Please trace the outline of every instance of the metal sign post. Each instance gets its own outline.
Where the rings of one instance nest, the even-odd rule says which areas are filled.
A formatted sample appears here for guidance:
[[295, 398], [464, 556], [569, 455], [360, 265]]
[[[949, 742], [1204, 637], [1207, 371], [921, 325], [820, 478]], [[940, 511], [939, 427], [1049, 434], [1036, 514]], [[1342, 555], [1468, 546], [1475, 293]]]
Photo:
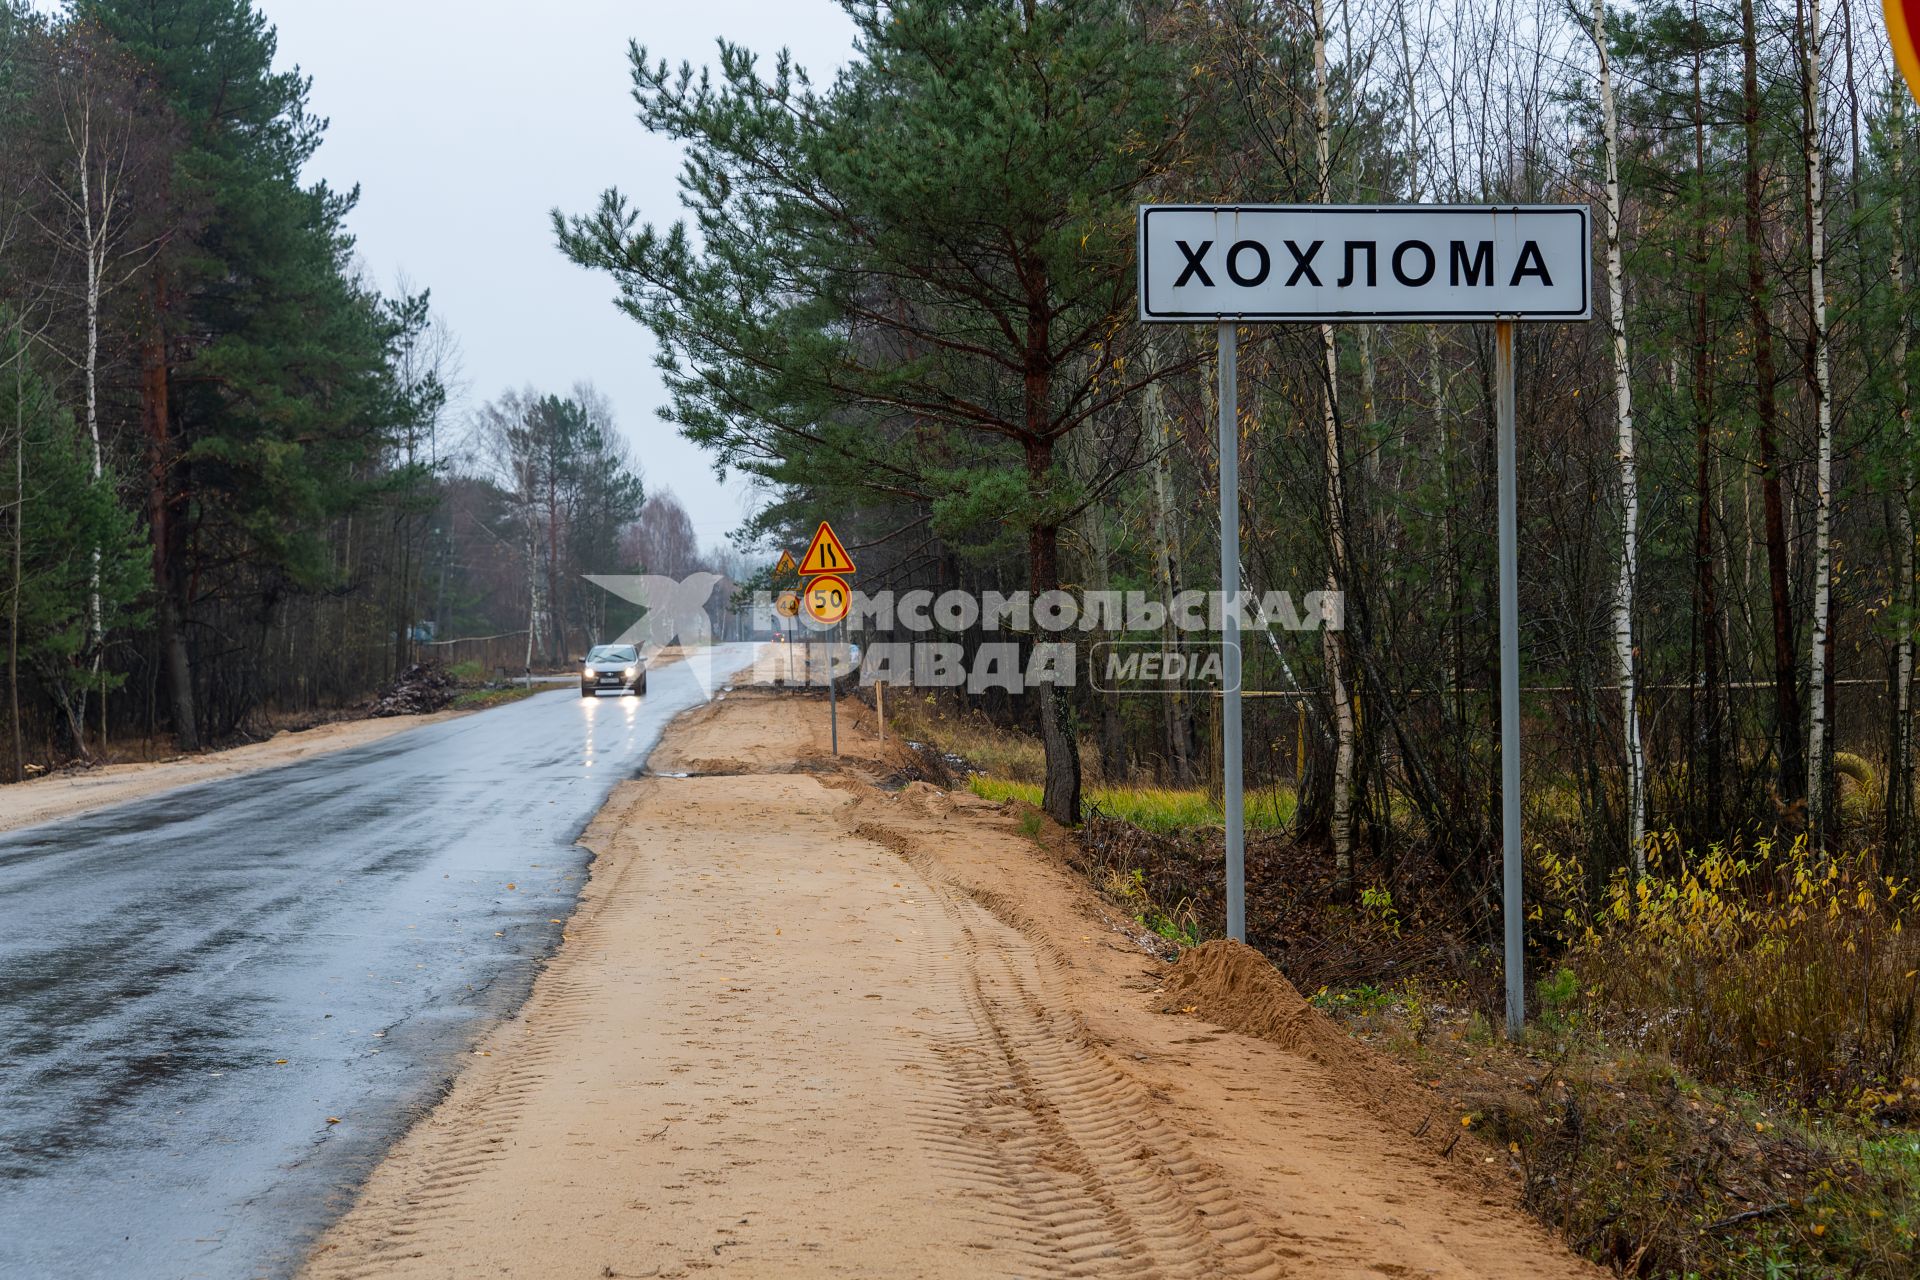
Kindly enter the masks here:
[[1510, 1039], [1519, 1037], [1525, 1017], [1520, 793], [1521, 789], [1517, 535], [1516, 400], [1513, 322], [1504, 319], [1495, 324], [1495, 362], [1498, 488], [1499, 625], [1503, 872], [1503, 908], [1507, 1031]]
[[[796, 628], [795, 619], [800, 607], [800, 597], [795, 591], [782, 591], [775, 601], [776, 635], [784, 635], [784, 642], [778, 646], [781, 652], [774, 678], [775, 685], [785, 685], [792, 681], [792, 665], [793, 635]], [[783, 563], [790, 563], [790, 557], [782, 552]]]
[[1235, 606], [1240, 588], [1238, 493], [1237, 328], [1233, 321], [1223, 321], [1217, 326], [1218, 370], [1220, 556], [1222, 593], [1225, 599], [1221, 640], [1224, 677], [1222, 711], [1223, 806], [1226, 835], [1226, 926], [1229, 939], [1245, 942], [1244, 836], [1241, 681], [1238, 610]]
[[1144, 323], [1216, 322], [1219, 346], [1219, 448], [1223, 671], [1221, 743], [1227, 836], [1227, 930], [1231, 938], [1245, 938], [1244, 844], [1239, 623], [1238, 451], [1236, 362], [1237, 324], [1258, 321], [1338, 323], [1494, 322], [1496, 329], [1499, 531], [1503, 897], [1508, 1032], [1517, 1036], [1524, 1023], [1516, 448], [1513, 322], [1520, 320], [1584, 321], [1590, 318], [1590, 219], [1585, 205], [1489, 206], [1141, 206], [1137, 217], [1140, 321]]

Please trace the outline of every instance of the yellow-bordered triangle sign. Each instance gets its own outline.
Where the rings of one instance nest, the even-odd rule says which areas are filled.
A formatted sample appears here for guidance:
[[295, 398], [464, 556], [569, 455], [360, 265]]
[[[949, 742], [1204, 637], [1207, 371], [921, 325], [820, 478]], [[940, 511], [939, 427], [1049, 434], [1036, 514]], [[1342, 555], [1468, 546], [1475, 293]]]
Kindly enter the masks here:
[[822, 521], [812, 538], [801, 560], [799, 571], [802, 575], [853, 573], [855, 566], [850, 556], [828, 522]]
[[796, 569], [796, 563], [789, 552], [783, 549], [775, 567], [775, 574], [786, 574], [793, 573]]

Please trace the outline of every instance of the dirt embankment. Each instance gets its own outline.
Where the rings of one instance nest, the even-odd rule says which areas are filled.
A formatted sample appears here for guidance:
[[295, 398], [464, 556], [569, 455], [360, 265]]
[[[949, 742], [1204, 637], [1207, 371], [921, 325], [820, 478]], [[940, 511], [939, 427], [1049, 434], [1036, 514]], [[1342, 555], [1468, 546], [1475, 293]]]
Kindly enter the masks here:
[[679, 722], [655, 757], [654, 775], [622, 786], [585, 837], [597, 860], [564, 944], [520, 1016], [488, 1037], [448, 1096], [395, 1150], [308, 1263], [312, 1278], [412, 1276], [971, 1275], [1597, 1277], [1522, 1213], [1476, 1142], [1441, 1157], [1428, 1102], [1315, 1015], [1255, 953], [1223, 945], [1199, 948], [1175, 971], [1143, 949], [1136, 929], [1020, 830], [1020, 815], [918, 782], [892, 794], [874, 785], [911, 762], [897, 744], [876, 742], [867, 712], [842, 717], [842, 767], [829, 767], [825, 703], [792, 693], [743, 689]]

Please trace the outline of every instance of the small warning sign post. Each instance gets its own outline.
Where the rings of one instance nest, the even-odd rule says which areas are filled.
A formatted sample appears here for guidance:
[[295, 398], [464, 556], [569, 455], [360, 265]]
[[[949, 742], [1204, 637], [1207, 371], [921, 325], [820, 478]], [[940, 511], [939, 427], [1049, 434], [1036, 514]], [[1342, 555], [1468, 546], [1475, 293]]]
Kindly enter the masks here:
[[796, 562], [790, 553], [783, 548], [774, 570], [775, 576], [785, 576], [795, 574], [797, 570]]
[[[790, 682], [794, 663], [793, 652], [797, 618], [801, 610], [801, 599], [798, 591], [787, 589], [779, 592], [774, 601], [774, 608], [777, 616], [774, 623], [776, 634], [784, 634], [785, 642], [782, 646], [782, 658], [775, 676], [775, 683], [783, 685]], [[791, 564], [791, 557], [786, 557], [787, 563]]]
[[[804, 590], [803, 606], [808, 618], [830, 631], [844, 620], [851, 605], [851, 587], [841, 575], [854, 573], [855, 563], [828, 521], [822, 520], [797, 566], [799, 574], [811, 579]], [[828, 646], [827, 677], [833, 754], [837, 755], [837, 696], [834, 677], [834, 659], [831, 639]]]

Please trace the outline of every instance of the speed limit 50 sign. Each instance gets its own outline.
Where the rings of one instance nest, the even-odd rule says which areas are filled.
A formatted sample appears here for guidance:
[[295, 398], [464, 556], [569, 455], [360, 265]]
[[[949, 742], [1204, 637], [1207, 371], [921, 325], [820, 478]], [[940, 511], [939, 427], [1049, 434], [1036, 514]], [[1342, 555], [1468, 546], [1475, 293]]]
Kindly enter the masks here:
[[805, 588], [803, 595], [803, 607], [809, 619], [822, 627], [831, 627], [846, 618], [851, 602], [851, 589], [846, 580], [837, 575], [827, 574], [814, 577]]

